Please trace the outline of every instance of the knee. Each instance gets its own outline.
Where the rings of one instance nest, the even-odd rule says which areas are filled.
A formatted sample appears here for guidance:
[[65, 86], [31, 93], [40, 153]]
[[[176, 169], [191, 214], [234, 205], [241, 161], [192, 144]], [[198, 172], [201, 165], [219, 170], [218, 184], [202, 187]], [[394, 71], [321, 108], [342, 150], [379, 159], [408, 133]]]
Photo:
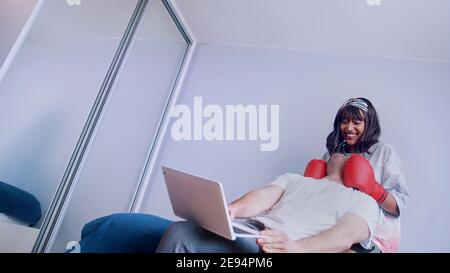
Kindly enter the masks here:
[[167, 230], [165, 235], [172, 237], [176, 237], [177, 239], [181, 239], [188, 236], [185, 235], [192, 233], [195, 229], [199, 228], [198, 227], [195, 223], [188, 221], [181, 221], [179, 222], [175, 222], [170, 225]]
[[195, 230], [199, 228], [195, 223], [189, 222], [184, 221], [182, 222], [176, 222], [171, 224], [166, 231], [163, 236], [158, 247], [157, 252], [162, 252], [166, 253], [171, 252], [190, 252], [190, 248], [191, 242], [196, 232]]

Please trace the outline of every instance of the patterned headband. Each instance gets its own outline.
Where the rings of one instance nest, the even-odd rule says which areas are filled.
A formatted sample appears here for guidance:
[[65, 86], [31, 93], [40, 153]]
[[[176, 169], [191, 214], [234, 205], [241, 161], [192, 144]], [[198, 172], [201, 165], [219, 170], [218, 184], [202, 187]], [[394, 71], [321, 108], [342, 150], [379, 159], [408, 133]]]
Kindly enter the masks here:
[[353, 98], [348, 100], [342, 105], [341, 109], [342, 108], [349, 105], [356, 107], [362, 110], [367, 113], [368, 111], [368, 105], [364, 100], [357, 98]]

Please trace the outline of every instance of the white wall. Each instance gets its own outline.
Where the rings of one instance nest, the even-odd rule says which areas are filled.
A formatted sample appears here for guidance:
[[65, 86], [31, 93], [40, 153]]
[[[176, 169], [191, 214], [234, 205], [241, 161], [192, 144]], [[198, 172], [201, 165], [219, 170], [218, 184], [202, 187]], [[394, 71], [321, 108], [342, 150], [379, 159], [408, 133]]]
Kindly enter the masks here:
[[447, 105], [450, 100], [450, 63], [424, 62], [401, 59], [366, 57], [353, 55], [318, 53], [268, 48], [211, 45], [203, 44], [197, 51], [184, 89], [178, 102], [192, 106], [194, 96], [202, 96], [204, 105], [209, 104], [280, 104], [280, 145], [278, 150], [273, 152], [259, 152], [259, 142], [251, 141], [228, 142], [220, 141], [185, 141], [175, 142], [170, 136], [170, 126], [153, 175], [143, 211], [174, 219], [160, 169], [162, 164], [223, 182], [228, 202], [253, 188], [264, 185], [280, 174], [294, 171], [302, 173], [307, 161], [324, 153], [326, 136], [332, 129], [332, 123], [338, 108], [347, 98], [361, 96], [369, 98], [374, 104], [380, 116], [383, 133], [382, 141], [393, 145], [402, 159], [407, 178], [411, 196], [410, 202], [402, 217], [403, 238], [400, 250], [408, 252], [429, 251], [450, 251], [450, 217], [450, 200], [446, 197], [450, 188], [447, 177], [450, 125], [449, 121], [450, 109]]
[[8, 55], [15, 42], [26, 22], [28, 18], [36, 4], [37, 0], [0, 0], [0, 40], [1, 38], [0, 47], [0, 68]]

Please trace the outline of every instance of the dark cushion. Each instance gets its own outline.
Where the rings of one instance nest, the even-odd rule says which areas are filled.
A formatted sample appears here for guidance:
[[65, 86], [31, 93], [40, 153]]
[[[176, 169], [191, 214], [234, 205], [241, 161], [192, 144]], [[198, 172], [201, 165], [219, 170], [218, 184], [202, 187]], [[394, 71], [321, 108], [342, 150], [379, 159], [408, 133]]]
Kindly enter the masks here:
[[4, 213], [30, 225], [30, 226], [34, 226], [38, 222], [41, 217], [41, 209], [39, 201], [31, 194], [16, 187], [5, 183], [0, 181], [0, 213]]

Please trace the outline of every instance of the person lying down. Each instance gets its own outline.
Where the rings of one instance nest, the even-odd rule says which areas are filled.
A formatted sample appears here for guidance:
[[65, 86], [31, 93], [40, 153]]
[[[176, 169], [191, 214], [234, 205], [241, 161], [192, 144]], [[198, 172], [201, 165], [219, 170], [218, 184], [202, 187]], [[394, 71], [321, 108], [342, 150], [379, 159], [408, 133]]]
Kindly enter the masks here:
[[[368, 195], [345, 185], [342, 174], [346, 159], [342, 154], [334, 154], [326, 164], [326, 177], [322, 179], [316, 179], [292, 173], [283, 174], [265, 187], [251, 191], [229, 205], [229, 212], [232, 219], [238, 219], [247, 226], [259, 231], [263, 238], [237, 238], [234, 242], [205, 230], [195, 223], [188, 221], [182, 221], [171, 224], [164, 234], [161, 240], [156, 252], [201, 252], [205, 253], [214, 252], [266, 252], [270, 253], [283, 252], [353, 252], [380, 252], [371, 241], [379, 216], [378, 204]], [[353, 172], [344, 174], [345, 180], [360, 179], [371, 174]]]

